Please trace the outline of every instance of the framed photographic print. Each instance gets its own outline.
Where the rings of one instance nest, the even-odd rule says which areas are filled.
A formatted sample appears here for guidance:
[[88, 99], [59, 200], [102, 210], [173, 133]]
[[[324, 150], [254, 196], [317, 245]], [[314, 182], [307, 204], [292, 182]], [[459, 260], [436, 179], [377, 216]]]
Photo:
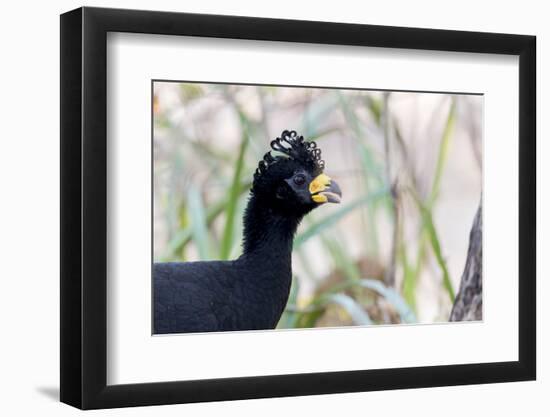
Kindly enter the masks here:
[[536, 378], [535, 240], [535, 40], [532, 36], [114, 9], [82, 8], [61, 15], [61, 401], [85, 409], [531, 380]]

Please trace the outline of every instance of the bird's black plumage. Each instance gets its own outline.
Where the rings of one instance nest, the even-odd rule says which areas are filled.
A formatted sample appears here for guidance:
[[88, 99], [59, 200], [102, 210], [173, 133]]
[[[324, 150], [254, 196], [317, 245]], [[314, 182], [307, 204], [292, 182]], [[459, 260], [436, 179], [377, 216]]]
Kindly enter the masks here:
[[291, 256], [294, 235], [302, 218], [314, 208], [325, 202], [339, 202], [341, 193], [336, 183], [322, 173], [324, 166], [320, 153], [314, 142], [307, 142], [293, 131], [285, 131], [271, 145], [272, 149], [283, 155], [266, 154], [256, 170], [248, 204], [244, 213], [243, 254], [237, 259], [230, 261], [209, 261], [178, 263], [155, 263], [153, 269], [154, 291], [154, 334], [171, 333], [273, 329], [277, 325], [288, 299], [292, 277]]

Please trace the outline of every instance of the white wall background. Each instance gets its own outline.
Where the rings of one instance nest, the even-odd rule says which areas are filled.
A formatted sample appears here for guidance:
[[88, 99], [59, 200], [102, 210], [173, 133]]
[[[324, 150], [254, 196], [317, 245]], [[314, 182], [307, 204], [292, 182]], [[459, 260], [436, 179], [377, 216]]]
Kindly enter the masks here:
[[[43, 2], [7, 2], [2, 8], [0, 29], [1, 33], [1, 80], [0, 119], [2, 123], [0, 162], [0, 177], [3, 200], [0, 206], [0, 323], [2, 334], [0, 349], [0, 409], [2, 415], [77, 415], [77, 410], [57, 402], [58, 390], [59, 220], [59, 143], [59, 13], [81, 6], [80, 2], [63, 0], [54, 4]], [[542, 120], [550, 95], [550, 85], [542, 74], [549, 73], [550, 34], [544, 2], [532, 0], [483, 2], [467, 0], [458, 2], [389, 0], [373, 3], [342, 0], [335, 2], [301, 2], [282, 0], [264, 2], [249, 0], [206, 0], [186, 2], [163, 0], [152, 1], [128, 0], [118, 2], [89, 0], [86, 4], [92, 6], [116, 7], [320, 20], [388, 25], [533, 34], [538, 36], [538, 107], [539, 213], [548, 212], [550, 208], [550, 192], [541, 185], [550, 178], [550, 165], [542, 166], [543, 161], [550, 156], [549, 146], [540, 139], [550, 133], [548, 121]], [[550, 411], [547, 394], [550, 390], [550, 366], [546, 356], [550, 342], [550, 328], [546, 322], [550, 312], [549, 302], [544, 303], [550, 292], [550, 285], [546, 279], [550, 271], [544, 255], [550, 248], [550, 222], [539, 214], [538, 356], [538, 381], [534, 382], [291, 398], [100, 411], [93, 415], [169, 416], [186, 414], [196, 416], [226, 415], [230, 416], [283, 415], [335, 415], [347, 412], [362, 415], [382, 415], [462, 416], [467, 413], [478, 415], [547, 415]]]

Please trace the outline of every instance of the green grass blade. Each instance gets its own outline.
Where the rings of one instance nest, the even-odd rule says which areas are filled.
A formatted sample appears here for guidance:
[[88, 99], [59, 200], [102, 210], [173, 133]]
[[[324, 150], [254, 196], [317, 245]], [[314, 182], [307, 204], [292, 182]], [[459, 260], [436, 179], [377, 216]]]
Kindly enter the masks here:
[[[160, 261], [165, 262], [177, 259], [176, 253], [177, 255], [192, 239], [192, 231], [190, 227], [186, 227], [177, 231], [169, 242], [162, 256], [161, 256]], [[227, 199], [223, 197], [223, 199], [209, 206], [206, 211], [206, 222], [208, 227], [210, 227], [216, 218], [225, 210], [227, 203]], [[240, 195], [241, 195], [249, 190], [252, 182], [248, 181], [242, 183], [240, 187]]]
[[303, 114], [301, 122], [298, 128], [298, 133], [302, 135], [309, 140], [314, 140], [323, 134], [319, 129], [319, 128], [330, 113], [333, 111], [336, 104], [336, 97], [332, 94], [326, 93], [310, 102]]
[[201, 260], [208, 260], [210, 257], [208, 238], [208, 232], [206, 224], [206, 219], [205, 212], [201, 196], [197, 188], [192, 185], [189, 189], [187, 197], [188, 201], [189, 212], [191, 219], [191, 235], [196, 246]]
[[324, 304], [326, 299], [332, 294], [336, 294], [354, 287], [360, 287], [369, 289], [375, 291], [387, 300], [395, 309], [400, 316], [402, 321], [406, 323], [416, 323], [417, 321], [416, 315], [408, 303], [403, 299], [399, 293], [392, 288], [386, 287], [380, 280], [365, 278], [363, 279], [354, 279], [335, 285], [310, 303], [310, 308], [315, 308]]
[[443, 285], [449, 296], [451, 302], [454, 302], [455, 294], [445, 260], [443, 256], [440, 242], [436, 228], [433, 220], [432, 211], [424, 204], [422, 202], [418, 196], [413, 192], [412, 194], [413, 198], [419, 209], [422, 217], [423, 228], [421, 238], [421, 245], [419, 249], [419, 257], [417, 261], [417, 275], [423, 258], [425, 254], [425, 240], [428, 240], [435, 256], [436, 260], [442, 271], [443, 277]]
[[369, 179], [374, 180], [377, 185], [380, 186], [384, 183], [382, 176], [382, 170], [379, 163], [377, 161], [373, 151], [367, 144], [365, 140], [365, 134], [363, 126], [350, 105], [349, 99], [337, 91], [339, 102], [344, 118], [351, 128], [357, 144], [360, 157], [365, 170], [364, 174]]
[[172, 238], [168, 243], [166, 248], [160, 259], [161, 262], [168, 262], [175, 259], [177, 254], [181, 252], [184, 247], [188, 242], [192, 240], [192, 231], [191, 227], [187, 227], [177, 231]]
[[[360, 159], [363, 169], [364, 190], [368, 193], [372, 188], [379, 189], [385, 185], [385, 181], [382, 175], [382, 168], [378, 162], [373, 150], [368, 144], [362, 121], [359, 119], [353, 107], [350, 103], [350, 97], [344, 95], [340, 92], [336, 92], [339, 102], [340, 108], [348, 126], [350, 127], [357, 146], [358, 155]], [[367, 205], [366, 216], [366, 221], [369, 232], [366, 236], [366, 247], [371, 250], [374, 257], [378, 257], [379, 253], [378, 218], [378, 209], [379, 205], [374, 203]]]
[[[295, 323], [297, 314], [295, 311], [291, 311], [291, 308], [287, 308], [283, 313], [276, 328], [284, 328], [286, 329], [295, 327]], [[287, 302], [287, 307], [291, 306], [295, 306], [297, 303], [299, 288], [299, 283], [300, 281], [298, 277], [294, 276], [293, 275], [289, 298]]]
[[346, 278], [351, 280], [360, 278], [360, 270], [347, 251], [342, 246], [338, 240], [332, 236], [328, 238], [321, 235], [322, 242], [333, 260], [336, 269], [338, 269], [343, 272]]
[[233, 178], [226, 207], [226, 221], [220, 248], [220, 259], [224, 260], [228, 258], [231, 251], [234, 240], [234, 229], [237, 204], [240, 194], [241, 175], [242, 177], [244, 162], [244, 157], [249, 140], [247, 132], [247, 129], [243, 129], [243, 136], [240, 145], [238, 157], [236, 161]]
[[372, 115], [377, 125], [381, 125], [382, 115], [383, 117], [384, 104], [382, 100], [376, 98], [369, 94], [365, 95], [365, 103], [367, 107]]
[[432, 218], [432, 211], [439, 194], [440, 185], [450, 146], [452, 135], [453, 137], [456, 114], [456, 108], [455, 99], [452, 97], [451, 105], [448, 112], [439, 147], [435, 171], [431, 189], [425, 205], [413, 189], [412, 196], [419, 208], [422, 219], [422, 224], [419, 237], [419, 243], [415, 267], [409, 280], [404, 281], [404, 291], [409, 302], [414, 299], [416, 288], [423, 266], [427, 250], [426, 245], [430, 243], [437, 261], [443, 272], [443, 283], [444, 287], [452, 301], [454, 300], [454, 292], [446, 264], [441, 254], [441, 249], [440, 244]]
[[427, 206], [431, 209], [437, 198], [439, 192], [441, 180], [444, 169], [447, 159], [451, 141], [453, 135], [456, 116], [456, 108], [455, 99], [452, 98], [451, 105], [448, 113], [440, 143], [434, 176], [430, 196], [429, 195]]
[[407, 250], [404, 244], [400, 244], [400, 247], [398, 251], [398, 257], [401, 263], [403, 270], [403, 277], [402, 290], [403, 296], [406, 302], [411, 308], [414, 311], [416, 311], [416, 304], [415, 291], [417, 283], [417, 276], [414, 270], [411, 266], [408, 259]]
[[426, 228], [430, 244], [439, 266], [440, 266], [443, 276], [443, 285], [449, 296], [451, 303], [453, 303], [455, 299], [455, 294], [445, 260], [443, 256], [439, 238], [433, 220], [431, 213], [427, 208], [420, 204], [421, 213], [422, 211], [423, 222]]
[[297, 235], [294, 242], [294, 246], [295, 248], [299, 247], [312, 237], [331, 227], [347, 215], [357, 208], [365, 204], [371, 203], [374, 201], [388, 197], [388, 189], [384, 188], [367, 196], [360, 198], [349, 204], [342, 207], [330, 215], [321, 220], [313, 224], [304, 231]]
[[346, 310], [353, 320], [355, 324], [360, 325], [373, 325], [372, 321], [367, 313], [354, 299], [349, 296], [345, 294], [339, 293], [331, 294], [326, 297], [327, 302], [339, 305]]
[[397, 291], [384, 285], [381, 281], [370, 279], [361, 279], [357, 284], [361, 286], [375, 291], [386, 299], [395, 309], [404, 323], [416, 323], [417, 319], [413, 311]]

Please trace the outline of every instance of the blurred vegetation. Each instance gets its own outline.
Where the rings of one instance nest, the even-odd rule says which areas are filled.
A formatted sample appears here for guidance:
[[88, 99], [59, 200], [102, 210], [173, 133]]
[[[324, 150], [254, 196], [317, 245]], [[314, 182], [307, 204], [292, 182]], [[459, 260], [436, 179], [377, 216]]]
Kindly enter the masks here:
[[[407, 323], [418, 323], [418, 306], [427, 298], [419, 296], [418, 287], [423, 275], [435, 283], [437, 311], [430, 321], [446, 321], [455, 295], [455, 286], [447, 262], [446, 242], [442, 241], [435, 215], [457, 125], [457, 108], [469, 104], [463, 96], [442, 95], [434, 111], [442, 123], [436, 124], [434, 115], [430, 124], [428, 145], [419, 150], [402, 130], [398, 111], [392, 109], [398, 93], [348, 90], [286, 88], [201, 84], [155, 83], [154, 104], [154, 261], [182, 261], [236, 258], [241, 252], [242, 216], [256, 163], [269, 148], [269, 142], [285, 129], [294, 129], [308, 139], [317, 141], [327, 165], [326, 171], [340, 182], [344, 192], [343, 204], [328, 209], [320, 208], [304, 219], [294, 242], [293, 281], [289, 301], [278, 328]], [[466, 241], [473, 213], [466, 213], [463, 234]], [[479, 153], [480, 139], [473, 138], [471, 159]], [[421, 158], [423, 153], [433, 154], [433, 158]], [[479, 196], [480, 180], [479, 187], [471, 194]], [[333, 161], [339, 153], [340, 161]]]

